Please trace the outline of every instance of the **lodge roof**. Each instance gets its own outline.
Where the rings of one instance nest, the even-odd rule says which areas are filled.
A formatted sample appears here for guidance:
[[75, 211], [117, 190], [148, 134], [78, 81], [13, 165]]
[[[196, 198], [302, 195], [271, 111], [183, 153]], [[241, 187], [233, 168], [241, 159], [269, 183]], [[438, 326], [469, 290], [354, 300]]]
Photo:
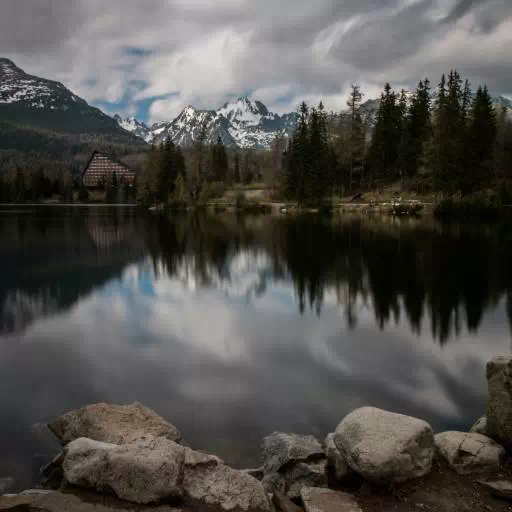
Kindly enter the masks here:
[[135, 175], [135, 171], [131, 169], [125, 164], [112, 155], [98, 151], [94, 151], [85, 166], [81, 174], [82, 182], [87, 186], [95, 186], [101, 177], [112, 178], [112, 175], [118, 175], [119, 178], [126, 178], [133, 182]]

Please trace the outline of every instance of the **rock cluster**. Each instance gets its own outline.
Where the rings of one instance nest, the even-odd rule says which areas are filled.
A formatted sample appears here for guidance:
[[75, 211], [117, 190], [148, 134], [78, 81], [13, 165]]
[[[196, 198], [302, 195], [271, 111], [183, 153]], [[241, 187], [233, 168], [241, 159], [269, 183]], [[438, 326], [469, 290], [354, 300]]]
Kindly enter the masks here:
[[[336, 487], [345, 485], [349, 477], [371, 485], [388, 486], [428, 475], [436, 458], [461, 475], [499, 472], [507, 448], [512, 447], [512, 358], [501, 357], [488, 363], [489, 401], [487, 415], [479, 419], [470, 432], [445, 432], [434, 435], [431, 426], [422, 420], [370, 407], [355, 410], [342, 419], [335, 431], [327, 436], [322, 444], [313, 436], [276, 432], [265, 438], [262, 444], [263, 466], [257, 470], [234, 470], [216, 456], [196, 451], [185, 445], [178, 429], [142, 404], [125, 406], [98, 404], [65, 414], [48, 426], [64, 447], [62, 452], [42, 470], [42, 483], [55, 489], [74, 489], [73, 493], [24, 494], [0, 499], [12, 500], [12, 511], [20, 504], [30, 503], [30, 510], [77, 510], [90, 511], [124, 510], [122, 503], [137, 503], [137, 510], [159, 510], [167, 512], [179, 507], [188, 510], [211, 510], [233, 512], [301, 512], [303, 506], [307, 512], [362, 511], [354, 496], [329, 489], [328, 483], [337, 482]], [[504, 481], [480, 482], [495, 495], [512, 499], [512, 483]], [[106, 500], [124, 500], [112, 508], [105, 502], [92, 504], [75, 493], [77, 488]], [[0, 479], [0, 493], [11, 484], [11, 480]], [[11, 507], [0, 500], [0, 511]]]
[[179, 506], [241, 512], [271, 512], [270, 500], [260, 482], [245, 472], [235, 470], [227, 466], [218, 457], [195, 451], [179, 443], [183, 439], [176, 427], [161, 418], [153, 411], [139, 404], [124, 406], [98, 404], [65, 414], [50, 425], [51, 430], [55, 433], [64, 446], [63, 452], [52, 461], [43, 471], [43, 476], [55, 482], [60, 477], [60, 485], [69, 485], [103, 494], [111, 494], [124, 501], [144, 505], [164, 503], [171, 503]]
[[274, 433], [263, 440], [262, 447], [264, 464], [263, 469], [264, 475], [262, 483], [267, 492], [271, 493], [277, 491], [284, 493], [290, 498], [295, 499], [299, 498], [304, 487], [327, 487], [327, 461], [323, 448], [317, 439], [312, 436], [302, 436], [294, 434]]

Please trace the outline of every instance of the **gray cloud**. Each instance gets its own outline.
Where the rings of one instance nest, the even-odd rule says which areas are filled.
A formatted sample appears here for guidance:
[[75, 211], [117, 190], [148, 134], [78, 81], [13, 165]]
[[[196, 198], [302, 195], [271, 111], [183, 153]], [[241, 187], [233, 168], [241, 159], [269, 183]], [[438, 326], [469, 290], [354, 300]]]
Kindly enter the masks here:
[[[150, 116], [155, 120], [172, 117], [186, 104], [193, 103], [201, 107], [216, 107], [231, 96], [251, 91], [262, 94], [271, 108], [282, 110], [293, 108], [303, 98], [313, 101], [323, 98], [328, 108], [337, 109], [343, 107], [350, 82], [359, 81], [369, 97], [376, 95], [387, 79], [397, 86], [412, 86], [422, 77], [428, 75], [435, 84], [442, 72], [458, 67], [474, 84], [485, 81], [496, 95], [512, 93], [512, 54], [505, 49], [512, 43], [512, 4], [506, 0], [320, 0], [314, 3], [294, 0], [273, 1], [269, 0], [166, 0], [113, 0], [106, 3], [99, 0], [42, 0], [36, 3], [28, 0], [4, 0], [0, 6], [0, 47], [3, 53], [31, 72], [60, 80], [93, 103], [117, 103], [126, 111], [136, 111], [141, 100], [152, 100]], [[142, 89], [130, 87], [133, 80], [147, 85]], [[143, 57], [126, 48], [144, 49]], [[277, 102], [284, 92], [289, 103]], [[164, 99], [171, 91], [179, 94]]]

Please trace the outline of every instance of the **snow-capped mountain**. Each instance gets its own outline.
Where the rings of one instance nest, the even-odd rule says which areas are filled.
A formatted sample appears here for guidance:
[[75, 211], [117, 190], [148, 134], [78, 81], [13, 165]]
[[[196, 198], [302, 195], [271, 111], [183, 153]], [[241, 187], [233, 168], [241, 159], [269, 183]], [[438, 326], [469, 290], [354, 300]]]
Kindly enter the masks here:
[[173, 121], [156, 123], [149, 128], [144, 124], [133, 118], [123, 120], [118, 116], [114, 117], [120, 126], [149, 142], [159, 143], [169, 137], [176, 143], [184, 147], [192, 145], [200, 136], [204, 125], [206, 129], [206, 138], [208, 142], [215, 142], [219, 136], [225, 145], [230, 147], [251, 148], [270, 148], [272, 142], [277, 135], [290, 135], [295, 128], [298, 115], [293, 113], [281, 115], [269, 112], [266, 106], [258, 101], [253, 101], [245, 97], [241, 97], [217, 110], [199, 110], [191, 106], [186, 107]]
[[0, 106], [13, 106], [39, 110], [70, 111], [86, 114], [91, 114], [104, 118], [105, 122], [110, 118], [98, 109], [88, 105], [86, 101], [74, 94], [62, 84], [58, 82], [30, 75], [19, 68], [9, 59], [0, 58]]
[[136, 153], [144, 148], [144, 142], [128, 131], [121, 129], [116, 121], [75, 94], [60, 83], [26, 73], [10, 60], [5, 58], [0, 58], [0, 151], [7, 156], [0, 163], [0, 170], [11, 167], [14, 162], [23, 161], [26, 165], [35, 166], [45, 165], [52, 169], [57, 165], [79, 171], [94, 150], [115, 151], [118, 149], [124, 154], [132, 150]]
[[118, 123], [120, 127], [127, 131], [132, 133], [138, 137], [149, 143], [151, 143], [153, 139], [153, 134], [150, 128], [143, 122], [139, 121], [134, 117], [121, 118], [117, 113], [114, 117], [114, 120]]

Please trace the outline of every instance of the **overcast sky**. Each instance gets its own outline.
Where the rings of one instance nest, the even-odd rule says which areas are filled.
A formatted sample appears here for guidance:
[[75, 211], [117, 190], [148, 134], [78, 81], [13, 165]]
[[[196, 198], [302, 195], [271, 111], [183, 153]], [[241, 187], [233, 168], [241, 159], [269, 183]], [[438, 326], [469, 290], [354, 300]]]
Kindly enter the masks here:
[[11, 58], [27, 72], [60, 81], [91, 103], [110, 113], [130, 114], [151, 122], [175, 117], [184, 106], [191, 104], [197, 107], [216, 108], [233, 96], [248, 95], [265, 103], [272, 111], [293, 111], [301, 100], [316, 101], [322, 98], [329, 109], [337, 110], [344, 106], [348, 87], [354, 82], [361, 84], [367, 97], [376, 97], [387, 80], [397, 87], [411, 87], [425, 75], [437, 84], [441, 73], [455, 66], [475, 84], [487, 82], [493, 94], [512, 95], [512, 0], [131, 0], [0, 0], [0, 56]]

